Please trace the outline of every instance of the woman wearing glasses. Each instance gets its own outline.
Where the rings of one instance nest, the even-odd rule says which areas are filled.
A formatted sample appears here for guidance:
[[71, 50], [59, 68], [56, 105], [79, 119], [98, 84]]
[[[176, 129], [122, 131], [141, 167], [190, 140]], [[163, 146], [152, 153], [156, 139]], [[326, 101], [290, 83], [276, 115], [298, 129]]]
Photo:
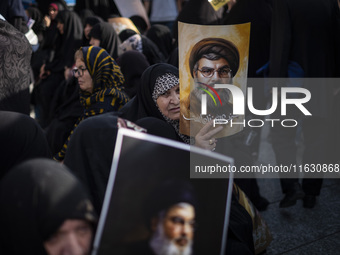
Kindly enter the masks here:
[[[86, 118], [108, 112], [117, 111], [128, 101], [128, 96], [122, 91], [124, 82], [125, 81], [119, 67], [111, 56], [103, 48], [91, 46], [89, 47], [83, 47], [75, 53], [75, 67], [73, 70], [73, 74], [78, 80], [80, 91], [80, 103], [84, 108], [84, 112], [75, 125], [74, 128], [78, 126], [80, 122]], [[73, 130], [61, 150], [54, 158], [57, 160], [62, 161], [65, 155], [69, 139], [73, 132]]]

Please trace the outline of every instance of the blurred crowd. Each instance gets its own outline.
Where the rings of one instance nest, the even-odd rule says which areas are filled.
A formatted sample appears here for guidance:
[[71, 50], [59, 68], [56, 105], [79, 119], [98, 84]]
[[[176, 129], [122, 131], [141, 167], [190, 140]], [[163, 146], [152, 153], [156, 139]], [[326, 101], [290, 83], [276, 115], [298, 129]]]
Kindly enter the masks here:
[[[286, 118], [302, 119], [297, 127], [287, 129], [279, 125], [270, 128], [270, 138], [278, 165], [298, 164], [298, 148], [304, 147], [302, 164], [339, 164], [340, 124], [340, 88], [330, 79], [340, 77], [340, 14], [337, 0], [276, 0], [232, 0], [216, 11], [208, 0], [166, 0], [106, 1], [77, 0], [71, 7], [63, 0], [36, 1], [28, 4], [18, 0], [0, 0], [0, 134], [1, 140], [0, 209], [0, 254], [89, 254], [105, 194], [118, 130], [124, 128], [151, 134], [233, 157], [236, 165], [255, 165], [259, 161], [260, 128], [248, 128], [236, 135], [221, 140], [214, 138], [218, 131], [209, 122], [194, 138], [179, 133], [180, 104], [179, 89], [178, 22], [203, 25], [232, 25], [251, 22], [248, 68], [248, 78], [325, 78], [319, 86], [303, 85], [318, 99], [311, 102], [312, 116], [304, 117], [294, 110], [288, 112]], [[255, 233], [261, 226], [254, 223], [269, 203], [261, 193], [256, 179], [250, 176], [246, 179], [236, 179], [232, 200], [226, 254], [262, 254], [271, 241], [268, 232], [263, 246], [258, 245]], [[318, 174], [317, 178], [281, 178], [282, 198], [280, 208], [294, 206], [298, 199], [303, 199], [304, 208], [313, 208], [321, 191], [323, 176]], [[182, 226], [182, 233], [167, 236], [174, 239], [174, 253], [163, 251], [156, 245], [129, 254], [201, 254], [183, 249], [193, 237], [193, 232], [185, 230], [187, 221], [175, 218], [172, 223]], [[256, 109], [266, 109], [271, 102], [271, 94], [263, 82], [254, 87], [254, 105]], [[170, 203], [162, 216], [174, 214], [175, 203]], [[219, 69], [207, 75], [225, 78]], [[231, 65], [231, 59], [220, 54], [215, 61], [221, 58]], [[182, 207], [191, 210], [190, 222], [194, 218], [191, 205]], [[127, 17], [123, 15], [132, 9], [135, 13]], [[203, 71], [196, 69], [194, 76]], [[271, 118], [281, 118], [275, 113]], [[210, 59], [203, 54], [202, 59]]]

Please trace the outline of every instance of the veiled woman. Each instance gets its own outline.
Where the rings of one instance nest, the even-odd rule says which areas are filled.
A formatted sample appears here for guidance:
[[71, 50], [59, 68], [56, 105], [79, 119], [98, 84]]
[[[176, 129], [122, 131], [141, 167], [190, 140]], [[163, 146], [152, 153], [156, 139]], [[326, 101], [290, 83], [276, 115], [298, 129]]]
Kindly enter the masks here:
[[[136, 95], [121, 111], [121, 117], [134, 122], [149, 117], [153, 117], [166, 122], [174, 129], [177, 135], [177, 140], [184, 142], [188, 144], [192, 142], [189, 136], [184, 135], [179, 132], [180, 104], [179, 95], [179, 76], [178, 69], [170, 64], [161, 63], [153, 65], [146, 69], [141, 78], [141, 83]], [[212, 129], [212, 123], [208, 124], [195, 136], [195, 145], [199, 146], [199, 147], [212, 150], [216, 145], [216, 141], [213, 137], [222, 130], [222, 127]], [[212, 138], [214, 142], [211, 144]]]
[[143, 73], [150, 65], [145, 56], [141, 53], [137, 51], [133, 50], [134, 51], [128, 51], [122, 54], [117, 61], [117, 62], [120, 66], [125, 79], [125, 92], [130, 96], [128, 97], [133, 98], [136, 94], [138, 88], [140, 84], [140, 80]]
[[95, 24], [88, 35], [90, 39], [90, 45], [104, 48], [110, 55], [112, 57], [116, 60], [121, 53], [122, 53], [120, 49], [119, 50], [119, 45], [121, 44], [120, 40], [112, 25], [107, 22], [102, 22]]
[[34, 89], [36, 103], [41, 111], [41, 117], [39, 115], [40, 123], [44, 129], [47, 126], [51, 120], [50, 109], [50, 103], [55, 94], [55, 91], [64, 79], [64, 73], [65, 67], [71, 68], [74, 64], [74, 60], [73, 56], [75, 51], [81, 46], [83, 30], [81, 21], [78, 15], [71, 11], [64, 10], [64, 11], [59, 12], [56, 18], [61, 40], [60, 44], [56, 47], [53, 60], [49, 61], [40, 68], [40, 81]]
[[[84, 108], [84, 113], [78, 120], [74, 128], [83, 120], [89, 117], [101, 114], [108, 112], [117, 111], [129, 100], [128, 96], [122, 91], [124, 82], [125, 81], [119, 67], [111, 56], [103, 48], [91, 46], [89, 47], [83, 47], [75, 53], [75, 59], [76, 63], [73, 72], [78, 81], [80, 89], [80, 101]], [[55, 157], [56, 160], [63, 160], [70, 137], [69, 137], [60, 152]], [[71, 133], [72, 136], [73, 131]]]
[[66, 167], [50, 159], [42, 159], [41, 158], [26, 161], [13, 168], [0, 182], [0, 222], [1, 226], [0, 233], [0, 253], [17, 255], [26, 254], [33, 254], [37, 255], [48, 254], [89, 254], [90, 252], [97, 216], [87, 193], [82, 185], [76, 177], [70, 173]]

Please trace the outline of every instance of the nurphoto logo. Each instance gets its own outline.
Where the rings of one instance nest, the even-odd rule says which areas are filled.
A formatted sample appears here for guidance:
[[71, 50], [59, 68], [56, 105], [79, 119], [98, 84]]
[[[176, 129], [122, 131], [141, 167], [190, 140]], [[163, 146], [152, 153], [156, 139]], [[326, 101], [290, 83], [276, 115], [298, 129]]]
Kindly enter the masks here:
[[[235, 85], [229, 84], [215, 84], [214, 87], [204, 84], [208, 88], [198, 88], [205, 92], [201, 94], [201, 115], [205, 115], [209, 114], [207, 104], [207, 95], [209, 95], [217, 107], [218, 105], [214, 96], [217, 98], [221, 106], [226, 102], [222, 102], [217, 90], [225, 89], [229, 91], [233, 99], [232, 112], [228, 118], [223, 118], [217, 117], [213, 119], [215, 128], [216, 125], [225, 125], [229, 123], [231, 126], [236, 125], [241, 125], [246, 126], [246, 124], [251, 127], [261, 127], [264, 125], [264, 121], [271, 122], [273, 127], [275, 122], [280, 122], [283, 127], [294, 127], [299, 123], [294, 119], [264, 119], [266, 120], [258, 119], [243, 120], [242, 122], [236, 122], [232, 120], [236, 117], [245, 115], [245, 96], [242, 90]], [[304, 104], [310, 101], [311, 97], [310, 91], [304, 88], [298, 87], [281, 87], [280, 90], [280, 97], [278, 92], [279, 88], [273, 87], [271, 92], [272, 96], [272, 103], [270, 109], [255, 109], [253, 102], [253, 87], [247, 87], [247, 106], [249, 111], [253, 114], [259, 116], [266, 116], [272, 114], [277, 110], [278, 104], [280, 99], [281, 116], [287, 116], [287, 105], [295, 105], [305, 116], [309, 116], [313, 115], [305, 108]], [[296, 95], [300, 95], [299, 97], [289, 98], [288, 95], [293, 92]]]

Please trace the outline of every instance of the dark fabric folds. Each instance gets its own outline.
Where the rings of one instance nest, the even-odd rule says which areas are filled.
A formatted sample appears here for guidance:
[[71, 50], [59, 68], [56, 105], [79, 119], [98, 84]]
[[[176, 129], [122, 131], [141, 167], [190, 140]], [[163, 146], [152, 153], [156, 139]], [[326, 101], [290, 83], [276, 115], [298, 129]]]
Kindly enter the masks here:
[[137, 51], [127, 51], [121, 55], [117, 61], [120, 66], [125, 79], [124, 91], [127, 93], [130, 98], [134, 97], [140, 84], [140, 80], [143, 73], [150, 65], [145, 56], [141, 53]]
[[155, 83], [157, 78], [162, 75], [168, 73], [174, 74], [178, 77], [179, 73], [177, 68], [169, 64], [161, 63], [150, 66], [146, 69], [141, 78], [141, 85], [138, 89], [137, 94], [130, 102], [123, 107], [120, 111], [122, 113], [121, 117], [129, 120], [134, 122], [139, 119], [146, 117], [154, 117], [159, 119], [164, 120], [163, 116], [158, 108], [152, 98], [152, 94], [154, 89]]
[[73, 176], [65, 166], [51, 160], [45, 159], [34, 159], [23, 163], [12, 169], [8, 175], [1, 181], [0, 188], [0, 225], [1, 223], [0, 237], [1, 247], [5, 254], [46, 254], [43, 244], [63, 223], [66, 219], [76, 219], [85, 220], [91, 223], [95, 223], [97, 217], [88, 196], [80, 182]]
[[43, 131], [35, 120], [24, 114], [14, 112], [0, 111], [0, 117], [1, 121], [0, 130], [0, 139], [1, 143], [0, 150], [0, 160], [1, 164], [0, 179], [14, 166], [26, 160], [40, 157], [51, 158], [51, 154]]
[[101, 41], [99, 46], [103, 48], [115, 59], [119, 58], [118, 57], [121, 53], [119, 47], [121, 43], [119, 38], [113, 27], [110, 23], [106, 22], [99, 22], [93, 26], [89, 35], [90, 39], [92, 37]]

